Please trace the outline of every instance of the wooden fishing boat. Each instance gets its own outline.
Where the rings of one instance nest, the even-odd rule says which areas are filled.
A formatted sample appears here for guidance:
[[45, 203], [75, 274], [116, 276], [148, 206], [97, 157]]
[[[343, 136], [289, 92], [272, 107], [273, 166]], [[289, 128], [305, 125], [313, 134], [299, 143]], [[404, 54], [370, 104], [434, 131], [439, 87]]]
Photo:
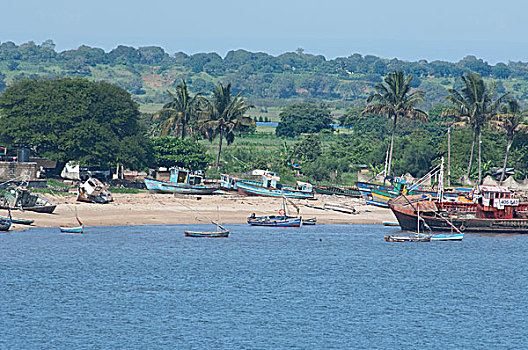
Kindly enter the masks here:
[[248, 217], [247, 221], [249, 225], [254, 226], [259, 226], [280, 227], [300, 227], [302, 223], [302, 217], [289, 217], [284, 215], [280, 215], [276, 216], [272, 215], [273, 216], [259, 216], [261, 217], [252, 216]]
[[385, 235], [384, 238], [387, 242], [428, 242], [432, 241], [430, 236], [422, 235], [407, 235], [409, 236], [401, 235], [394, 235], [388, 234], [390, 235]]
[[318, 185], [314, 185], [314, 189], [316, 193], [321, 194], [333, 195], [337, 195], [353, 197], [361, 197], [361, 193], [356, 187], [339, 185], [324, 185], [320, 184]]
[[84, 233], [84, 225], [80, 220], [78, 217], [76, 218], [79, 224], [79, 226], [60, 226], [59, 228], [61, 233], [75, 233], [80, 234]]
[[316, 225], [317, 221], [318, 220], [314, 217], [315, 218], [302, 219], [302, 225]]
[[[35, 221], [31, 219], [15, 218], [11, 218], [12, 223], [15, 224], [30, 225]], [[7, 220], [10, 218], [6, 217], [0, 216], [0, 220]]]
[[384, 221], [381, 223], [385, 226], [399, 226], [399, 223], [398, 222], [394, 222]]
[[186, 237], [200, 237], [219, 238], [228, 237], [230, 232], [222, 226], [218, 224], [216, 224], [218, 229], [222, 229], [221, 230], [213, 231], [184, 231]]
[[219, 189], [219, 185], [207, 185], [203, 184], [203, 176], [198, 174], [193, 173], [188, 170], [179, 168], [171, 168], [170, 173], [170, 181], [163, 181], [145, 177], [144, 182], [149, 192], [156, 193], [190, 194], [195, 195], [202, 195], [211, 194]]
[[262, 174], [262, 181], [248, 180], [238, 180], [236, 184], [239, 194], [243, 195], [254, 196], [281, 197], [303, 199], [314, 199], [314, 193], [313, 186], [309, 183], [297, 181], [296, 186], [279, 185], [280, 178], [273, 173], [265, 172], [267, 173]]
[[8, 231], [10, 228], [12, 224], [12, 222], [10, 218], [5, 218], [7, 219], [0, 219], [0, 231]]
[[52, 213], [56, 209], [57, 205], [51, 202], [51, 201], [39, 194], [35, 194], [31, 193], [27, 188], [23, 187], [14, 187], [7, 190], [5, 194], [3, 199], [3, 203], [0, 204], [0, 207], [4, 209], [10, 208], [11, 209], [18, 209], [27, 211], [31, 211], [43, 213]]
[[[418, 210], [420, 210], [420, 216], [423, 221], [422, 227], [427, 226], [434, 232], [443, 232], [452, 231], [454, 226], [461, 232], [484, 233], [501, 233], [528, 234], [528, 203], [520, 203], [518, 199], [512, 198], [511, 192], [504, 186], [480, 186], [481, 193], [475, 204], [458, 204], [449, 206], [450, 210], [445, 210], [446, 204], [442, 202], [438, 202], [430, 200], [422, 200], [413, 196], [402, 196], [390, 201], [389, 205], [403, 230], [413, 231], [417, 229]], [[461, 210], [457, 210], [460, 205]]]
[[430, 238], [431, 241], [461, 241], [464, 237], [464, 233], [462, 232], [460, 233], [440, 233], [432, 234]]

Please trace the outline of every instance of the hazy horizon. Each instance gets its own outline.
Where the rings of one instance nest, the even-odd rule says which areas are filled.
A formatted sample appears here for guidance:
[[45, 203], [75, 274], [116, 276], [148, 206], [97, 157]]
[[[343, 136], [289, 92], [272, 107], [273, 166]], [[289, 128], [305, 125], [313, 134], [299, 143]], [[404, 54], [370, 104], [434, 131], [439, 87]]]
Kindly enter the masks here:
[[250, 3], [240, 0], [233, 0], [221, 3], [209, 0], [198, 3], [177, 3], [160, 0], [153, 0], [147, 3], [136, 0], [110, 2], [99, 0], [84, 4], [59, 0], [40, 1], [28, 0], [24, 2], [11, 2], [4, 5], [3, 27], [0, 42], [13, 41], [18, 45], [31, 40], [38, 44], [48, 39], [54, 40], [58, 52], [85, 45], [101, 48], [108, 52], [119, 45], [138, 47], [147, 46], [159, 46], [171, 55], [180, 51], [190, 54], [201, 52], [216, 52], [223, 57], [230, 50], [243, 49], [253, 52], [264, 52], [275, 55], [303, 48], [306, 53], [320, 54], [329, 59], [348, 56], [355, 53], [412, 61], [423, 59], [456, 62], [469, 54], [493, 64], [512, 61], [528, 61], [528, 39], [524, 34], [524, 14], [528, 4], [519, 0], [507, 0], [500, 3], [489, 0], [463, 2], [452, 0], [446, 0], [441, 3], [425, 4], [417, 0], [408, 0], [397, 3], [387, 0], [370, 3], [340, 0], [330, 0], [323, 5], [317, 0], [269, 0], [265, 3]]

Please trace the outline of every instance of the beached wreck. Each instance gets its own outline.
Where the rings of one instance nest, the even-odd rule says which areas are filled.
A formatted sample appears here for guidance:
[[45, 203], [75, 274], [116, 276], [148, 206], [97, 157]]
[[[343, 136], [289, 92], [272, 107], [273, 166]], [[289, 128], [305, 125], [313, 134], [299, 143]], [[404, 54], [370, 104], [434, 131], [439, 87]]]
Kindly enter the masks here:
[[77, 201], [105, 204], [113, 201], [112, 196], [107, 186], [102, 183], [101, 181], [96, 178], [88, 178], [85, 182], [80, 184], [78, 190]]
[[12, 187], [7, 190], [4, 196], [1, 200], [0, 205], [1, 209], [15, 209], [38, 212], [45, 213], [52, 213], [55, 209], [57, 205], [53, 203], [42, 195], [32, 193], [25, 187]]

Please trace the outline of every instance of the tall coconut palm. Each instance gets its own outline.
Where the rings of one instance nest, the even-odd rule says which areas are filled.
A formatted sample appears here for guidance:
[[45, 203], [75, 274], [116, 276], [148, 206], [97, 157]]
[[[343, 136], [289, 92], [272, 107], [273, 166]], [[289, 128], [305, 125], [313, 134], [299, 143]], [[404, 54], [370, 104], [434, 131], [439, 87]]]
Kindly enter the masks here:
[[528, 130], [528, 125], [525, 120], [525, 115], [528, 114], [528, 110], [521, 110], [521, 107], [518, 101], [514, 99], [506, 99], [505, 103], [500, 106], [497, 116], [489, 123], [496, 129], [505, 132], [507, 136], [507, 142], [505, 155], [501, 178], [500, 177], [500, 182], [504, 181], [508, 157], [512, 142], [516, 133]]
[[225, 138], [228, 144], [231, 144], [235, 138], [235, 132], [244, 130], [255, 124], [252, 118], [244, 116], [245, 112], [254, 107], [246, 104], [240, 93], [234, 97], [231, 94], [231, 85], [230, 83], [225, 86], [220, 84], [214, 88], [212, 101], [208, 101], [205, 112], [206, 119], [200, 121], [199, 126], [199, 130], [211, 143], [218, 134], [219, 138], [219, 143], [217, 156], [215, 166], [215, 171], [218, 170], [223, 140]]
[[467, 172], [467, 178], [470, 175], [474, 153], [474, 148], [478, 135], [479, 143], [479, 153], [478, 157], [479, 169], [479, 174], [478, 183], [480, 184], [482, 176], [481, 147], [481, 132], [484, 125], [496, 115], [499, 106], [502, 100], [507, 94], [503, 95], [494, 101], [493, 99], [496, 87], [494, 81], [488, 86], [479, 74], [475, 73], [469, 73], [461, 77], [464, 84], [463, 88], [459, 92], [455, 89], [448, 89], [449, 95], [445, 97], [452, 105], [452, 107], [444, 109], [443, 116], [455, 116], [459, 118], [459, 122], [471, 126], [473, 133], [473, 138]]
[[412, 119], [427, 120], [428, 116], [427, 113], [415, 107], [424, 102], [423, 96], [424, 92], [417, 90], [411, 91], [410, 83], [412, 79], [412, 75], [405, 76], [402, 71], [397, 71], [388, 74], [382, 83], [375, 85], [376, 92], [367, 98], [367, 105], [362, 112], [362, 115], [374, 114], [385, 115], [392, 120], [392, 132], [389, 153], [386, 163], [386, 176], [390, 176], [395, 132], [398, 118], [405, 117]]
[[161, 129], [161, 136], [166, 136], [173, 131], [176, 137], [179, 129], [181, 133], [181, 138], [184, 139], [186, 135], [186, 130], [189, 123], [193, 120], [197, 119], [200, 112], [201, 104], [203, 100], [200, 93], [193, 96], [190, 94], [185, 80], [183, 78], [181, 83], [177, 85], [175, 93], [167, 90], [173, 100], [164, 105], [162, 109], [155, 114], [153, 118], [162, 120], [160, 125]]

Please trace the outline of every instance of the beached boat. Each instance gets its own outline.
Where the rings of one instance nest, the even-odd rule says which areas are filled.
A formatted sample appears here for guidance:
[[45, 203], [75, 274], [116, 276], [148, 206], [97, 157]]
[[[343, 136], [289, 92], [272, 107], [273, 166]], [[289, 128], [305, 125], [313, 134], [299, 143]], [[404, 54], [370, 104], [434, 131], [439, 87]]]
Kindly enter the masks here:
[[[389, 204], [402, 229], [413, 231], [417, 229], [418, 214], [423, 222], [422, 227], [427, 227], [434, 232], [444, 232], [453, 230], [453, 226], [462, 232], [485, 233], [528, 233], [528, 203], [520, 203], [518, 199], [513, 198], [511, 192], [504, 186], [481, 186], [479, 195], [475, 204], [462, 203], [449, 204], [432, 200], [425, 200], [418, 196], [402, 196], [390, 201]], [[447, 205], [451, 210], [445, 210]]]
[[[12, 223], [15, 224], [30, 225], [35, 221], [32, 219], [14, 218], [13, 218], [11, 218]], [[10, 218], [6, 217], [0, 216], [0, 220], [7, 220]]]
[[102, 183], [101, 181], [96, 178], [88, 178], [84, 183], [80, 184], [78, 190], [77, 201], [93, 203], [105, 204], [113, 201], [112, 196], [107, 186]]
[[313, 186], [308, 183], [298, 181], [295, 186], [279, 185], [280, 178], [273, 173], [264, 173], [261, 181], [247, 180], [238, 180], [237, 184], [238, 191], [240, 195], [256, 196], [281, 197], [303, 199], [314, 199], [314, 193]]
[[11, 212], [9, 208], [8, 209], [9, 216], [6, 218], [1, 218], [0, 221], [0, 231], [8, 231], [10, 228], [12, 224], [12, 221]]
[[51, 202], [51, 201], [39, 194], [34, 194], [29, 191], [26, 187], [13, 187], [8, 189], [5, 194], [0, 205], [1, 209], [8, 209], [6, 208], [38, 212], [43, 213], [52, 213], [55, 209], [57, 205]]
[[60, 226], [59, 228], [61, 233], [76, 233], [80, 234], [84, 233], [84, 225], [77, 216], [76, 218], [78, 222], [79, 226]]
[[228, 174], [221, 174], [220, 181], [220, 189], [221, 189], [225, 191], [236, 191], [238, 190], [237, 185], [237, 181], [240, 180], [239, 178]]
[[356, 187], [339, 185], [323, 185], [319, 184], [313, 186], [316, 193], [321, 194], [333, 195], [337, 195], [353, 197], [361, 197], [361, 193]]
[[149, 192], [156, 193], [164, 193], [185, 194], [202, 195], [211, 194], [219, 189], [219, 185], [207, 185], [203, 184], [203, 175], [195, 174], [188, 170], [180, 168], [170, 168], [170, 181], [163, 181], [145, 177], [144, 182]]
[[217, 238], [221, 238], [228, 237], [230, 232], [230, 231], [220, 225], [215, 223], [217, 226], [217, 231], [184, 231], [186, 237], [202, 237]]

